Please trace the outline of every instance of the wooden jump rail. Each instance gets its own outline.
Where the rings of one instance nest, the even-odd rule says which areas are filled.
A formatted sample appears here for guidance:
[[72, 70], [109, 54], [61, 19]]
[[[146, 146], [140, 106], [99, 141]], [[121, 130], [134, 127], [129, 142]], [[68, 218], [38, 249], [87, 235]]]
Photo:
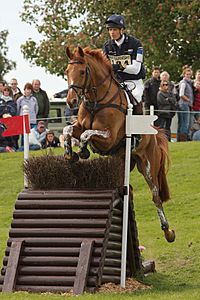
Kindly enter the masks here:
[[[68, 190], [42, 191], [26, 190], [20, 193], [16, 202], [10, 231], [0, 276], [0, 291], [5, 292], [19, 291], [40, 292], [65, 292], [72, 291], [76, 295], [81, 294], [85, 291], [94, 292], [104, 283], [111, 282], [116, 283], [120, 282], [122, 236], [122, 218], [123, 202], [117, 190], [88, 190], [72, 191]], [[130, 201], [128, 235], [127, 276], [130, 277], [141, 270], [141, 261], [134, 213]]]

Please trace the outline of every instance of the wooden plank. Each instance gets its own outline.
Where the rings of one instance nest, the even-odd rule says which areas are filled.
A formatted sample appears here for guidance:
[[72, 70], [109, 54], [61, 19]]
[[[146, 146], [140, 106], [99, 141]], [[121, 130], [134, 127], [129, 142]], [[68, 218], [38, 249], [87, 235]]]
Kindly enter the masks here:
[[94, 201], [93, 199], [89, 200], [71, 200], [71, 199], [67, 201], [66, 199], [60, 200], [57, 199], [53, 200], [44, 199], [41, 199], [37, 200], [20, 200], [16, 201], [15, 208], [18, 209], [69, 209], [78, 209], [76, 208], [83, 209], [106, 209], [110, 207], [110, 201], [105, 201], [101, 199], [101, 201]]
[[[21, 255], [24, 256], [63, 256], [67, 257], [68, 256], [72, 256], [79, 257], [80, 247], [67, 247], [69, 248], [63, 247], [23, 247], [22, 252], [21, 250]], [[8, 257], [10, 251], [10, 247], [7, 247], [5, 252]]]
[[10, 254], [8, 260], [5, 277], [4, 276], [4, 281], [2, 289], [2, 292], [11, 292], [14, 290], [15, 286], [16, 278], [17, 274], [17, 270], [19, 263], [20, 255], [23, 244], [23, 241], [14, 241], [11, 246]]
[[97, 189], [93, 190], [68, 190], [63, 191], [59, 190], [45, 191], [38, 190], [21, 192], [17, 198], [21, 200], [26, 199], [64, 199], [62, 198], [71, 199], [79, 199], [77, 198], [86, 199], [105, 199], [107, 198], [112, 199], [113, 194], [113, 190], [100, 190]]
[[[23, 256], [66, 256], [64, 257], [71, 256], [75, 256], [75, 257], [79, 256], [80, 251], [80, 247], [23, 247], [21, 254]], [[101, 256], [102, 249], [103, 248], [99, 247], [94, 248], [93, 246], [93, 256]], [[117, 257], [119, 256], [121, 252], [120, 251], [116, 251], [110, 250], [106, 253], [110, 253], [109, 257]], [[7, 247], [5, 253], [8, 256], [10, 252], [10, 247]]]
[[108, 242], [107, 249], [117, 250], [121, 250], [122, 247], [121, 242], [110, 241], [110, 239]]
[[[18, 277], [17, 275], [17, 280], [16, 285], [26, 285], [33, 286], [37, 285], [38, 286], [42, 285], [53, 286], [73, 286], [75, 281], [76, 276], [36, 276], [30, 275], [22, 276], [24, 275], [19, 275]], [[88, 278], [88, 282], [89, 286], [95, 286], [96, 284], [96, 277], [92, 276]]]
[[132, 234], [133, 234], [131, 230], [130, 219], [128, 221], [128, 232], [127, 249], [127, 254], [128, 264], [132, 275], [135, 274], [136, 274], [136, 269], [135, 258], [134, 247], [133, 243]]
[[120, 233], [121, 235], [122, 231], [122, 226], [121, 225], [111, 224], [110, 232], [116, 233]]
[[105, 284], [103, 283], [108, 283], [113, 282], [111, 283], [119, 284], [120, 282], [120, 276], [112, 275], [103, 275], [102, 278], [102, 283]]
[[23, 209], [21, 210], [15, 210], [13, 214], [14, 219], [15, 218], [54, 218], [61, 219], [66, 218], [70, 219], [77, 218], [103, 218], [107, 218], [109, 213], [109, 209], [95, 210], [91, 209], [73, 210], [67, 209], [69, 210], [63, 209], [55, 209], [53, 210], [49, 209], [37, 210], [27, 210]]
[[92, 228], [90, 227], [97, 228], [106, 227], [106, 218], [102, 219], [91, 218], [89, 219], [80, 219], [76, 218], [74, 219], [14, 219], [11, 224], [12, 229], [13, 228], [24, 228], [22, 227], [28, 228], [26, 227], [33, 228], [38, 228], [36, 227], [42, 228], [40, 227], [47, 228], [51, 227], [58, 228], [56, 227], [62, 228], [62, 227], [66, 228], [71, 227], [77, 228], [78, 227]]
[[[20, 261], [20, 265], [33, 266], [77, 266], [78, 261], [78, 257], [68, 257], [44, 256], [21, 256]], [[92, 257], [91, 264], [93, 266], [99, 266], [100, 261], [100, 257]], [[3, 264], [5, 266], [7, 265], [8, 261], [8, 257], [4, 257]]]
[[83, 237], [87, 238], [96, 237], [104, 237], [105, 233], [105, 229], [103, 228], [86, 228], [88, 229], [82, 228], [11, 228], [9, 232], [9, 236], [12, 237], [21, 237], [25, 238], [26, 237]]
[[79, 259], [77, 267], [76, 275], [74, 283], [73, 292], [76, 296], [77, 295], [83, 294], [87, 282], [88, 276], [91, 260], [92, 250], [94, 241], [89, 240], [87, 241], [83, 241], [81, 245]]
[[[66, 237], [68, 238], [60, 237], [40, 237], [34, 238], [36, 237], [30, 237], [32, 238], [27, 237], [25, 240], [25, 246], [36, 247], [80, 247], [83, 240], [88, 240], [88, 238], [74, 237]], [[102, 238], [93, 238], [91, 239], [95, 241], [94, 246], [95, 247], [102, 247], [103, 241], [104, 241], [104, 237]], [[16, 240], [15, 238], [9, 238], [7, 242], [7, 244], [10, 248], [12, 242]], [[118, 243], [116, 242], [111, 242], [111, 243], [116, 245], [116, 249]]]
[[[18, 270], [18, 274], [21, 275], [37, 275], [42, 276], [46, 275], [50, 276], [54, 275], [55, 276], [75, 276], [76, 274], [76, 267], [68, 266], [19, 266]], [[89, 275], [92, 276], [97, 276], [99, 267], [91, 267], [89, 271]]]

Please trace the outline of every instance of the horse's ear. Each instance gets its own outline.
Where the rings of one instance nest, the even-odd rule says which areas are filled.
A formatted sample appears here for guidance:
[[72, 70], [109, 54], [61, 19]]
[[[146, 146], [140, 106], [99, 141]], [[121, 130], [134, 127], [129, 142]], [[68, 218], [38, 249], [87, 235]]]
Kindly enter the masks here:
[[79, 46], [78, 47], [78, 52], [81, 57], [84, 57], [84, 53], [83, 49]]
[[66, 47], [66, 53], [69, 58], [72, 59], [72, 53], [69, 48], [70, 47]]

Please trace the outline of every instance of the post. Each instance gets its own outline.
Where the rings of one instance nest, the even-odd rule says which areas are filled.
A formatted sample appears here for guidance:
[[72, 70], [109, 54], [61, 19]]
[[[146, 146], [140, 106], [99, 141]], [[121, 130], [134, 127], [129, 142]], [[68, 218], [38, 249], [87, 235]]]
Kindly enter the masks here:
[[152, 104], [150, 107], [150, 115], [153, 116], [154, 114], [154, 106]]
[[121, 279], [120, 284], [122, 288], [125, 288], [126, 274], [126, 269], [127, 247], [128, 225], [128, 220], [129, 198], [129, 193], [130, 173], [130, 169], [131, 147], [131, 138], [132, 134], [157, 134], [157, 130], [150, 125], [159, 117], [154, 116], [154, 109], [153, 105], [150, 109], [151, 111], [151, 115], [135, 116], [132, 115], [132, 104], [128, 101], [129, 99], [127, 98], [128, 103], [128, 107], [126, 119], [126, 141], [125, 162], [125, 166], [124, 185], [126, 192], [124, 196], [123, 211], [123, 217], [122, 240], [122, 244], [121, 267]]
[[[29, 109], [27, 105], [24, 105], [23, 108], [23, 124], [24, 140], [24, 163], [29, 157], [29, 133], [26, 133], [25, 118], [24, 116], [27, 115], [29, 115]], [[28, 183], [27, 178], [24, 172], [24, 187], [25, 189], [28, 188]]]
[[[126, 269], [127, 249], [127, 245], [128, 225], [128, 214], [129, 196], [129, 192], [130, 172], [130, 166], [131, 146], [131, 134], [129, 129], [128, 131], [130, 132], [126, 134], [126, 142], [125, 163], [125, 171], [124, 182], [124, 186], [126, 190], [126, 194], [124, 195], [123, 212], [123, 218], [122, 239], [122, 245], [121, 266], [121, 279], [120, 283], [121, 287], [125, 288], [126, 274]], [[129, 123], [129, 119], [132, 117], [132, 107], [133, 107], [131, 103], [129, 103], [127, 112], [126, 121], [126, 127], [127, 127]]]

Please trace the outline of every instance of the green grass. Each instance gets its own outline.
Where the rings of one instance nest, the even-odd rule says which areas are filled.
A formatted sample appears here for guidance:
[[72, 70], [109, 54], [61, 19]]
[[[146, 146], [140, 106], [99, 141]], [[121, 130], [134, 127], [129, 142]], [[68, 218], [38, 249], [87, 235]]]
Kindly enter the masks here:
[[[151, 290], [135, 292], [131, 294], [106, 294], [84, 295], [77, 298], [89, 300], [90, 299], [113, 299], [117, 300], [122, 299], [153, 299], [172, 300], [181, 299], [185, 300], [190, 299], [200, 299], [200, 240], [199, 236], [200, 218], [200, 192], [199, 181], [200, 159], [200, 143], [196, 142], [189, 142], [185, 143], [170, 143], [170, 154], [172, 162], [168, 176], [172, 199], [163, 206], [171, 228], [176, 231], [176, 238], [175, 242], [171, 244], [167, 243], [161, 230], [156, 210], [151, 200], [151, 195], [143, 178], [135, 169], [131, 176], [131, 181], [134, 191], [134, 202], [140, 243], [146, 247], [143, 255], [145, 259], [151, 259], [155, 260], [157, 272], [144, 278], [144, 282], [153, 285]], [[22, 170], [23, 154], [21, 153], [0, 154], [0, 171], [1, 169], [0, 192], [0, 260], [2, 261], [5, 249], [13, 211], [17, 195], [23, 188], [23, 174]], [[64, 295], [16, 293], [0, 294], [0, 299], [17, 299], [15, 300], [36, 299], [63, 299]], [[35, 152], [30, 155], [40, 155], [42, 152]], [[67, 297], [67, 299], [74, 299], [74, 297]], [[60, 149], [55, 153], [60, 153]]]

